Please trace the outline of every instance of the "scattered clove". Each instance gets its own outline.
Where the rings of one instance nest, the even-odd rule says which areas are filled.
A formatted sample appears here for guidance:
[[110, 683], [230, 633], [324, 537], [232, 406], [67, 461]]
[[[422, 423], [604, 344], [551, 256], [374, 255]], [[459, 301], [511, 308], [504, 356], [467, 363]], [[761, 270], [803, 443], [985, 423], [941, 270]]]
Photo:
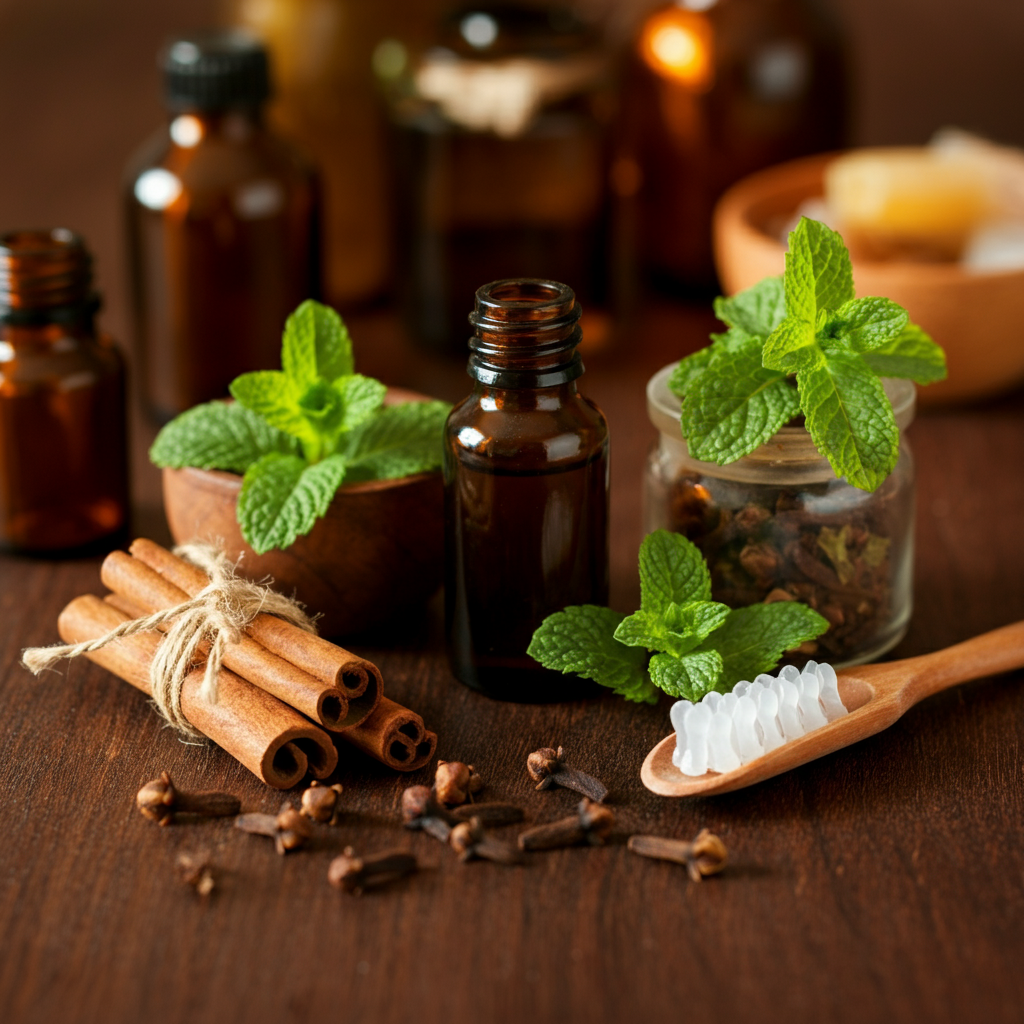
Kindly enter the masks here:
[[480, 775], [476, 773], [472, 765], [467, 765], [461, 762], [447, 762], [439, 759], [436, 770], [434, 788], [440, 802], [448, 807], [463, 804], [482, 789], [484, 784]]
[[651, 835], [632, 835], [627, 844], [629, 850], [642, 856], [669, 861], [685, 865], [691, 879], [695, 882], [701, 881], [702, 877], [720, 872], [727, 864], [727, 850], [722, 840], [705, 828], [697, 836], [692, 843]]
[[469, 804], [453, 809], [450, 813], [451, 817], [459, 821], [467, 821], [474, 817], [480, 820], [481, 824], [487, 827], [497, 827], [522, 822], [525, 816], [522, 809], [512, 804], [497, 802], [485, 802], [476, 804]]
[[302, 794], [300, 812], [304, 816], [318, 822], [336, 825], [341, 810], [339, 798], [344, 789], [341, 784], [337, 783], [329, 787], [323, 786], [314, 780]]
[[577, 814], [551, 823], [540, 825], [522, 832], [518, 837], [519, 848], [525, 851], [546, 850], [571, 846], [586, 842], [592, 845], [603, 845], [615, 823], [615, 816], [612, 810], [586, 796], [578, 805]]
[[460, 822], [451, 829], [450, 844], [464, 862], [475, 859], [485, 859], [498, 863], [511, 865], [523, 863], [523, 857], [520, 851], [511, 844], [494, 838], [488, 835], [479, 818], [473, 817], [468, 821]]
[[406, 788], [402, 795], [402, 814], [405, 827], [411, 829], [421, 829], [442, 842], [447, 842], [456, 819], [441, 805], [433, 789], [421, 785]]
[[414, 855], [405, 851], [390, 851], [364, 857], [356, 856], [352, 847], [347, 847], [342, 855], [332, 860], [328, 872], [328, 881], [335, 888], [358, 895], [367, 889], [386, 884], [416, 870], [418, 866]]
[[192, 887], [198, 895], [204, 898], [208, 897], [215, 887], [215, 880], [212, 867], [205, 855], [182, 853], [177, 857], [178, 874], [183, 883]]
[[305, 846], [312, 835], [312, 828], [309, 821], [286, 800], [277, 815], [258, 813], [239, 814], [235, 819], [235, 826], [241, 830], [253, 834], [263, 835], [274, 838], [276, 851], [282, 855]]
[[179, 791], [174, 786], [168, 773], [164, 770], [159, 778], [146, 783], [138, 792], [136, 802], [141, 814], [163, 826], [170, 824], [177, 814], [188, 814], [207, 817], [223, 817], [237, 815], [241, 807], [240, 799], [228, 794], [209, 792], [192, 794]]
[[588, 774], [572, 768], [565, 764], [563, 747], [554, 748], [541, 748], [528, 755], [527, 768], [532, 779], [538, 783], [537, 790], [544, 790], [558, 786], [574, 790], [599, 803], [603, 802], [609, 791], [599, 780]]

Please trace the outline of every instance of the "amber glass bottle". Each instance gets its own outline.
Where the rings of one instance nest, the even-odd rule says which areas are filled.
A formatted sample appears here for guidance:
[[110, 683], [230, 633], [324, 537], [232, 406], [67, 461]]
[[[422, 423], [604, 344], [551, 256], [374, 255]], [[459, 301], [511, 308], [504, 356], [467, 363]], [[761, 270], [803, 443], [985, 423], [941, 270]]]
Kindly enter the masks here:
[[100, 301], [92, 289], [91, 257], [80, 239], [68, 230], [22, 231], [0, 235], [0, 547], [27, 552], [44, 552], [85, 547], [125, 528], [127, 519], [127, 489], [124, 362], [109, 338], [95, 334], [94, 317]]
[[468, 372], [476, 382], [472, 393], [450, 413], [445, 434], [446, 538], [446, 620], [451, 665], [459, 680], [496, 698], [528, 702], [566, 699], [595, 692], [594, 685], [544, 669], [526, 653], [533, 633], [546, 616], [571, 604], [608, 603], [608, 429], [601, 411], [577, 391], [576, 380], [584, 371], [578, 351], [580, 308], [570, 287], [548, 280], [514, 279], [494, 282], [477, 290]]
[[136, 329], [147, 406], [158, 419], [167, 419], [193, 405], [226, 395], [230, 381], [241, 372], [277, 367], [282, 329], [288, 313], [307, 297], [319, 297], [318, 197], [314, 175], [300, 157], [264, 127], [261, 109], [270, 91], [266, 50], [242, 32], [223, 32], [177, 40], [163, 55], [169, 123], [132, 163], [127, 198]]

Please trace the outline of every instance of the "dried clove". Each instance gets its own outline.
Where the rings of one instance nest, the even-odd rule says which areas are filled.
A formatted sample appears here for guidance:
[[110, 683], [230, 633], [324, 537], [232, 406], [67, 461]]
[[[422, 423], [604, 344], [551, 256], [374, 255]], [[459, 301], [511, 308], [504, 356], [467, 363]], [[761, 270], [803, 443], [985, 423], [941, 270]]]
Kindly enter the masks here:
[[485, 827], [497, 827], [522, 822], [525, 816], [522, 809], [512, 804], [497, 802], [485, 802], [476, 804], [469, 804], [456, 808], [450, 812], [451, 817], [459, 821], [467, 821], [474, 817], [478, 818]]
[[241, 830], [252, 834], [265, 835], [274, 839], [277, 852], [282, 855], [305, 846], [312, 835], [312, 828], [309, 821], [286, 800], [277, 815], [254, 813], [238, 815], [235, 819], [235, 826]]
[[569, 767], [564, 760], [564, 751], [561, 746], [556, 749], [550, 748], [541, 748], [528, 755], [527, 768], [532, 779], [538, 783], [537, 790], [544, 790], [558, 786], [574, 790], [599, 803], [604, 801], [608, 794], [608, 790], [599, 780], [588, 774]]
[[511, 844], [493, 838], [488, 835], [479, 818], [475, 817], [459, 823], [451, 830], [450, 844], [464, 862], [475, 859], [485, 859], [498, 863], [510, 865], [523, 863], [522, 853]]
[[198, 895], [204, 898], [208, 897], [215, 887], [215, 880], [212, 868], [207, 858], [203, 855], [183, 853], [178, 856], [177, 861], [179, 876], [182, 882], [192, 887]]
[[406, 788], [402, 795], [402, 814], [405, 827], [411, 829], [421, 829], [440, 841], [447, 842], [456, 819], [439, 802], [433, 789], [421, 785]]
[[439, 759], [436, 770], [434, 787], [439, 801], [446, 806], [453, 806], [463, 804], [482, 789], [484, 784], [480, 775], [476, 773], [472, 765], [467, 765], [461, 762], [447, 762]]
[[162, 826], [170, 824], [178, 813], [209, 817], [223, 817], [237, 815], [241, 807], [240, 799], [228, 794], [211, 792], [191, 794], [180, 791], [175, 788], [168, 773], [164, 770], [159, 778], [146, 783], [138, 792], [136, 802], [141, 813]]
[[586, 797], [579, 803], [576, 815], [526, 830], [518, 836], [518, 845], [521, 850], [530, 851], [554, 849], [576, 845], [586, 842], [592, 845], [603, 845], [615, 824], [615, 815], [611, 809]]
[[405, 851], [391, 851], [364, 857], [357, 857], [352, 847], [346, 847], [343, 855], [334, 859], [329, 866], [328, 881], [335, 888], [358, 895], [367, 889], [387, 884], [417, 869], [418, 865], [414, 855]]
[[300, 813], [311, 820], [332, 825], [336, 824], [341, 810], [339, 798], [344, 789], [339, 782], [329, 787], [323, 786], [314, 780], [303, 793], [301, 799]]
[[652, 835], [632, 835], [627, 844], [629, 850], [642, 856], [669, 861], [685, 865], [691, 879], [696, 882], [701, 881], [702, 877], [720, 872], [725, 867], [727, 860], [727, 850], [721, 839], [704, 828], [691, 843]]

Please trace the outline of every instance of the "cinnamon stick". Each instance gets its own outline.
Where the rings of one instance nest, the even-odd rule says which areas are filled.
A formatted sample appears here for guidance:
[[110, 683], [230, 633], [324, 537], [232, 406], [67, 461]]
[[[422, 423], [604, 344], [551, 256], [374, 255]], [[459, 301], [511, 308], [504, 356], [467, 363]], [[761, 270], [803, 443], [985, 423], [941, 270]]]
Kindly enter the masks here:
[[[304, 631], [272, 615], [259, 614], [246, 631], [267, 650], [330, 686], [336, 686], [347, 694], [351, 708], [374, 710], [383, 691], [383, 682], [379, 669], [373, 663], [319, 637]], [[133, 542], [129, 549], [132, 556], [152, 569], [190, 597], [194, 596], [210, 582], [203, 570], [183, 560], [151, 540], [140, 538]]]
[[426, 730], [422, 718], [417, 714], [383, 696], [375, 712], [362, 724], [341, 734], [340, 738], [392, 768], [401, 771], [413, 771], [425, 765], [433, 756], [436, 748], [437, 734]]
[[[198, 668], [186, 678], [181, 695], [181, 708], [189, 723], [232, 755], [269, 786], [282, 789], [297, 785], [309, 772], [321, 780], [335, 769], [339, 755], [327, 734], [284, 703], [225, 668], [220, 673], [218, 703], [211, 703], [198, 696], [204, 669]], [[115, 641], [85, 656], [149, 695], [149, 666], [160, 638], [157, 633], [141, 633]], [[58, 619], [59, 634], [66, 643], [77, 643], [97, 638], [120, 624], [130, 617], [91, 594], [70, 601]]]
[[[338, 687], [325, 684], [288, 661], [270, 652], [249, 636], [244, 636], [239, 642], [226, 645], [223, 664], [233, 672], [288, 704], [328, 729], [338, 731], [353, 727], [363, 721], [373, 710], [363, 702], [351, 708], [347, 694]], [[107, 602], [136, 617], [148, 615], [187, 601], [190, 596], [146, 564], [122, 551], [112, 551], [101, 566], [101, 581], [124, 600]]]

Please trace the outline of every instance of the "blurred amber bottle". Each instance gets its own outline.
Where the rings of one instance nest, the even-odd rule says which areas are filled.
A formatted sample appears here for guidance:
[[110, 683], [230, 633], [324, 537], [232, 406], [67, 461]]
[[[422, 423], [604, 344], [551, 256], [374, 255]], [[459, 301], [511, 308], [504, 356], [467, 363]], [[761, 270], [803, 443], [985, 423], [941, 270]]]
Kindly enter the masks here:
[[594, 30], [565, 9], [515, 5], [494, 5], [457, 11], [442, 22], [437, 45], [416, 56], [396, 39], [377, 48], [375, 64], [388, 93], [394, 130], [399, 284], [404, 305], [416, 335], [431, 347], [461, 354], [466, 344], [466, 317], [480, 280], [522, 277], [555, 279], [568, 283], [588, 311], [606, 299], [609, 132], [615, 109], [608, 59]]
[[270, 91], [266, 50], [247, 33], [221, 32], [177, 40], [163, 56], [169, 124], [149, 142], [131, 164], [127, 197], [135, 320], [145, 399], [152, 414], [164, 420], [198, 403], [226, 395], [229, 383], [239, 373], [278, 366], [281, 334], [287, 315], [304, 299], [319, 296], [319, 204], [315, 174], [292, 148], [265, 128], [261, 109]]
[[846, 141], [847, 97], [844, 52], [839, 34], [813, 0], [683, 0], [656, 11], [643, 22], [637, 39], [623, 119], [626, 154], [618, 159], [613, 176], [623, 193], [634, 192], [639, 203], [639, 244], [641, 263], [666, 283], [702, 288], [714, 286], [710, 223], [715, 202], [730, 185], [753, 171], [806, 154], [838, 148]]
[[124, 368], [121, 356], [108, 337], [95, 334], [94, 319], [100, 301], [92, 287], [92, 259], [81, 240], [68, 230], [21, 231], [0, 235], [0, 546], [18, 551], [40, 552], [79, 548], [116, 533], [126, 527], [128, 506], [127, 484]]

